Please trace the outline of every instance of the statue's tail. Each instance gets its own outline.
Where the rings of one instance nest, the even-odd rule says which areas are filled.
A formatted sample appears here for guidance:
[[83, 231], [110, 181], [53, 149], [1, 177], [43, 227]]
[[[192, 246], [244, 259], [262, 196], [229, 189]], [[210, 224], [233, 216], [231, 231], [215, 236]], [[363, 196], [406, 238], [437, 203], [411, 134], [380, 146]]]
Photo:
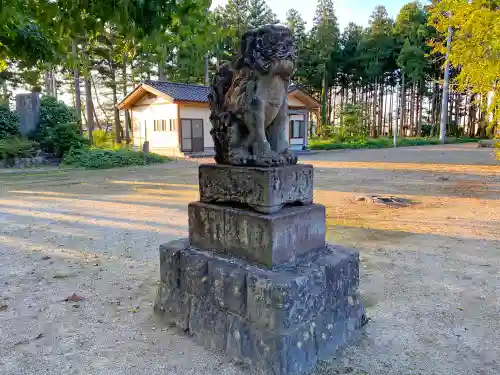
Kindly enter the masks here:
[[212, 125], [211, 134], [214, 142], [215, 154], [215, 160], [217, 163], [224, 164], [228, 163], [229, 157], [229, 147], [230, 143], [232, 118], [231, 114], [228, 110], [226, 100], [226, 95], [232, 83], [234, 73], [231, 67], [230, 63], [226, 63], [219, 67], [212, 81], [211, 88], [209, 95], [209, 103], [211, 112], [210, 117]]

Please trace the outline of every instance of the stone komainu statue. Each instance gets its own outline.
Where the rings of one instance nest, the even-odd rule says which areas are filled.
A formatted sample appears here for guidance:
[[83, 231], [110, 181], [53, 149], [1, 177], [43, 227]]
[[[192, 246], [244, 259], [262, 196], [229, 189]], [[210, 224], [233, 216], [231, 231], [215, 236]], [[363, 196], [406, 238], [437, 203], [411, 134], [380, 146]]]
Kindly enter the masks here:
[[288, 124], [288, 107], [287, 98], [289, 82], [294, 71], [296, 54], [291, 33], [287, 27], [273, 25], [247, 31], [242, 37], [240, 54], [234, 63], [225, 63], [218, 69], [213, 79], [209, 96], [211, 113], [210, 117], [213, 127], [211, 131], [216, 153], [215, 159], [218, 164], [273, 166], [296, 164], [298, 159], [289, 149], [287, 128]]

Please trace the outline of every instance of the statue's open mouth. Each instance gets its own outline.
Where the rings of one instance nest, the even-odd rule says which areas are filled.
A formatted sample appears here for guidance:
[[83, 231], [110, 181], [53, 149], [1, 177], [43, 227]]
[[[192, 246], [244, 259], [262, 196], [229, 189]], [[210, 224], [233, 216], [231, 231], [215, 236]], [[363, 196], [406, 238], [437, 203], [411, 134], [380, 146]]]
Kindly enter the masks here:
[[278, 59], [289, 60], [295, 60], [296, 58], [296, 51], [294, 47], [289, 45], [288, 43], [279, 42], [275, 47], [274, 54]]

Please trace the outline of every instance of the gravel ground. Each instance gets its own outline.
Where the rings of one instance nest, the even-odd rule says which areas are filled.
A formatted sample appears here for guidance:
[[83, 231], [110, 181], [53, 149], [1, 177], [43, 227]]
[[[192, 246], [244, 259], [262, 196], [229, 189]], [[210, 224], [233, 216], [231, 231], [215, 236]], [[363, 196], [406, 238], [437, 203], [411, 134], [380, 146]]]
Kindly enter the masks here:
[[[49, 374], [179, 374], [230, 375], [253, 373], [232, 363], [219, 354], [196, 345], [190, 339], [160, 325], [152, 314], [152, 304], [158, 280], [158, 244], [187, 235], [187, 203], [197, 198], [197, 160], [191, 162], [180, 160], [161, 166], [95, 171], [45, 169], [14, 173], [0, 172], [0, 375]], [[358, 248], [362, 261], [361, 291], [371, 320], [360, 340], [317, 368], [316, 374], [393, 375], [430, 375], [500, 374], [500, 366], [500, 169], [490, 150], [477, 148], [471, 144], [397, 149], [322, 152], [301, 157], [302, 162], [315, 164], [315, 200], [327, 206], [329, 241]], [[413, 200], [415, 205], [404, 208], [392, 208], [356, 201], [355, 196], [366, 193], [395, 195]], [[84, 300], [64, 302], [73, 292]]]

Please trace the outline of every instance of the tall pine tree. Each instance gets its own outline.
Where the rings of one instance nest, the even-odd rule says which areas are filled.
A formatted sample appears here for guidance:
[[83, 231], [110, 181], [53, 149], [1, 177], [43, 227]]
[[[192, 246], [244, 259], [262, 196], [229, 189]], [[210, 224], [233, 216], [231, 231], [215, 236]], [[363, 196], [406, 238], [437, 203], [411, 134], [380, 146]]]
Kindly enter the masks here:
[[269, 7], [264, 0], [249, 0], [248, 5], [249, 11], [247, 19], [247, 27], [252, 28], [257, 28], [269, 24], [274, 24], [279, 23], [276, 16]]
[[322, 75], [321, 82], [322, 100], [321, 117], [323, 124], [328, 124], [329, 120], [327, 114], [327, 105], [329, 94], [329, 85], [335, 82], [338, 69], [338, 64], [336, 64], [340, 52], [339, 35], [340, 34], [332, 0], [318, 0], [318, 2], [311, 32], [311, 47], [316, 59], [318, 71]]
[[306, 39], [305, 22], [298, 11], [295, 8], [289, 9], [286, 15], [286, 24], [292, 33], [296, 47], [300, 51], [304, 46]]

